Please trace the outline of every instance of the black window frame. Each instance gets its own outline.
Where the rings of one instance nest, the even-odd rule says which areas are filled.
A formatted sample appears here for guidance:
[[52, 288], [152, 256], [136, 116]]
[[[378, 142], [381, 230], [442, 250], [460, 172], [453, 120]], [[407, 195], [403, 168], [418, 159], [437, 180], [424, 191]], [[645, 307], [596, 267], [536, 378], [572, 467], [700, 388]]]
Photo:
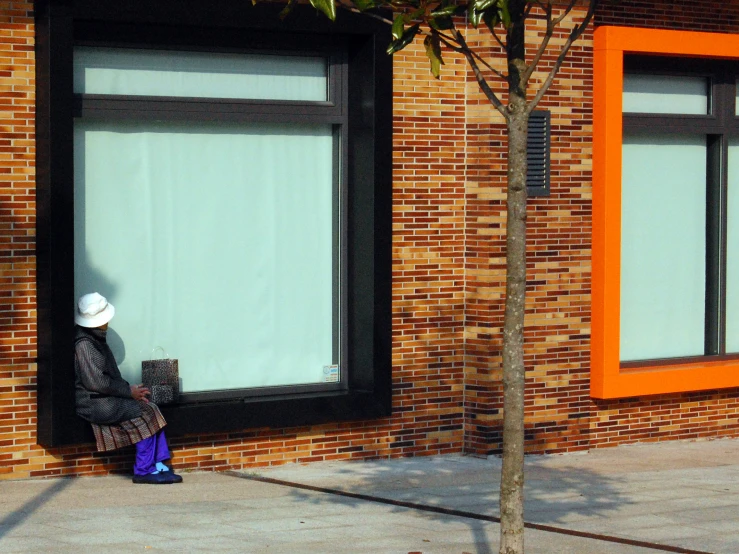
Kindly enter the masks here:
[[704, 115], [623, 112], [623, 133], [644, 131], [705, 136], [707, 141], [706, 180], [706, 273], [704, 347], [704, 355], [645, 360], [621, 361], [619, 367], [635, 369], [646, 366], [672, 365], [676, 363], [687, 363], [739, 359], [739, 353], [726, 353], [726, 324], [727, 228], [728, 176], [726, 165], [730, 138], [739, 139], [739, 118], [736, 114], [736, 89], [739, 76], [739, 62], [732, 60], [693, 58], [673, 58], [658, 56], [626, 55], [624, 59], [624, 73], [673, 76], [703, 77], [707, 80], [708, 113]]
[[[89, 425], [74, 415], [73, 322], [74, 291], [73, 246], [73, 117], [134, 117], [179, 118], [177, 111], [185, 104], [193, 117], [205, 121], [282, 121], [294, 117], [296, 122], [331, 121], [340, 132], [347, 184], [341, 191], [346, 218], [341, 222], [342, 262], [345, 268], [342, 301], [346, 308], [341, 332], [342, 370], [348, 373], [338, 387], [281, 387], [269, 390], [247, 389], [220, 393], [186, 395], [183, 403], [163, 408], [171, 436], [237, 432], [264, 427], [279, 428], [390, 416], [391, 410], [391, 255], [392, 59], [383, 52], [390, 35], [385, 26], [364, 17], [342, 13], [334, 25], [308, 6], [300, 6], [283, 22], [279, 17], [280, 5], [214, 0], [205, 4], [197, 0], [123, 0], [112, 4], [93, 0], [46, 0], [36, 3], [37, 51], [37, 191], [38, 443], [48, 448], [93, 441]], [[329, 101], [312, 103], [125, 97], [74, 96], [72, 92], [72, 48], [83, 45], [148, 48], [183, 48], [204, 51], [257, 51], [276, 47], [285, 52], [329, 51], [340, 70], [331, 72]]]
[[[347, 167], [348, 123], [347, 91], [348, 81], [347, 44], [343, 37], [315, 37], [308, 48], [303, 50], [290, 36], [281, 39], [261, 34], [258, 41], [243, 45], [243, 38], [222, 33], [201, 36], [197, 48], [173, 44], [154, 27], [140, 26], [136, 34], [137, 42], [109, 42], [110, 35], [116, 36], [122, 29], [107, 25], [104, 36], [95, 29], [82, 29], [73, 47], [102, 47], [124, 50], [221, 53], [322, 57], [327, 63], [327, 98], [323, 101], [252, 100], [197, 97], [94, 94], [73, 94], [75, 120], [126, 121], [141, 122], [238, 123], [326, 124], [332, 126], [334, 138], [334, 162], [333, 187], [336, 192], [334, 211], [338, 228], [334, 237], [334, 278], [339, 284], [332, 311], [338, 320], [333, 325], [334, 363], [343, 368], [349, 367], [346, 349], [338, 346], [347, 343], [346, 331], [348, 290], [347, 283], [347, 250], [345, 241], [340, 238], [346, 236], [347, 223], [345, 206], [348, 196], [346, 173], [340, 169]], [[219, 390], [180, 393], [179, 404], [280, 394], [346, 390], [347, 382], [343, 374], [338, 382]]]

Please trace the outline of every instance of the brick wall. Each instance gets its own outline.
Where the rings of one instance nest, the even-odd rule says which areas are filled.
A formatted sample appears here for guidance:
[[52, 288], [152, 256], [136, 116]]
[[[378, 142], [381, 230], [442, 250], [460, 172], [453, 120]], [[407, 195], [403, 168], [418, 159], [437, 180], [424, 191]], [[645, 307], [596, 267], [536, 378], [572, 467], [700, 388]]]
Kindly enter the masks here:
[[34, 257], [35, 211], [34, 167], [34, 30], [31, 2], [12, 1], [3, 3], [0, 9], [0, 475], [24, 475], [15, 471], [24, 466], [35, 441], [35, 335], [35, 261]]
[[[590, 290], [592, 85], [592, 33], [590, 29], [575, 45], [538, 109], [551, 110], [551, 197], [529, 198], [526, 333], [525, 361], [527, 376], [526, 415], [527, 452], [553, 452], [588, 448]], [[502, 438], [502, 398], [501, 365], [503, 305], [505, 290], [505, 235], [506, 137], [502, 117], [495, 113], [473, 79], [468, 79], [469, 104], [468, 129], [469, 159], [467, 189], [468, 256], [466, 261], [468, 301], [466, 315], [467, 405], [466, 446], [469, 451], [483, 454], [500, 451]], [[556, 46], [551, 46], [532, 80], [531, 95], [545, 78], [557, 56]], [[545, 27], [541, 19], [527, 31], [528, 55], [532, 57]], [[484, 32], [469, 39], [475, 47], [496, 50], [496, 46]], [[561, 45], [570, 27], [566, 26], [552, 38], [551, 45]]]
[[613, 25], [715, 32], [736, 33], [739, 28], [739, 4], [734, 1], [708, 0], [697, 3], [686, 0], [603, 0], [595, 19], [595, 25]]
[[[171, 441], [178, 469], [221, 469], [309, 461], [440, 454], [463, 450], [463, 411], [464, 201], [465, 142], [459, 138], [464, 134], [464, 65], [449, 59], [442, 82], [431, 78], [422, 45], [414, 45], [396, 61], [394, 120], [396, 131], [394, 140], [393, 347], [393, 417], [381, 420], [278, 430], [260, 429], [236, 433], [187, 437]], [[45, 450], [35, 444], [35, 323], [33, 133], [33, 99], [34, 85], [32, 4], [19, 2], [0, 5], [0, 51], [4, 52], [0, 78], [3, 127], [0, 142], [0, 264], [2, 270], [0, 312], [0, 479], [130, 471], [133, 448], [103, 456], [94, 452], [91, 445]]]
[[[637, 442], [739, 436], [739, 389], [601, 401], [589, 397], [589, 367], [591, 188], [590, 175], [592, 120], [592, 32], [586, 33], [563, 66], [559, 78], [539, 107], [552, 110], [552, 197], [530, 199], [526, 348], [527, 393], [526, 398], [526, 451], [532, 453], [552, 453]], [[503, 162], [506, 144], [502, 120], [492, 112], [469, 75], [471, 107], [468, 117], [469, 158], [467, 187], [468, 255], [466, 259], [468, 301], [466, 309], [466, 450], [480, 454], [500, 452], [502, 427], [501, 339], [504, 286], [504, 204], [505, 168]], [[691, 2], [605, 0], [595, 19], [595, 25], [624, 25], [736, 33], [739, 29], [739, 3], [703, 2], [698, 10]], [[475, 44], [495, 48], [484, 35]], [[535, 29], [531, 31], [530, 45], [536, 43]]]
[[[177, 467], [192, 469], [226, 469], [291, 462], [439, 454], [465, 451], [481, 454], [499, 451], [501, 422], [500, 348], [504, 286], [505, 134], [502, 120], [485, 100], [461, 59], [446, 53], [441, 80], [431, 78], [422, 45], [415, 44], [395, 57], [394, 105], [393, 312], [393, 416], [388, 419], [279, 430], [259, 429], [236, 433], [187, 437], [172, 441]], [[589, 399], [590, 251], [590, 187], [592, 116], [591, 31], [578, 42], [541, 107], [552, 110], [552, 196], [531, 199], [529, 222], [529, 288], [527, 310], [527, 452], [554, 452], [640, 441], [737, 435], [737, 391], [717, 391], [602, 402]], [[34, 88], [32, 3], [7, 2], [0, 5], [0, 94], [2, 127], [0, 143], [0, 479], [130, 471], [132, 448], [106, 456], [94, 453], [92, 445], [47, 450], [35, 445], [35, 325], [33, 124]], [[597, 17], [598, 24], [634, 24], [735, 32], [739, 26], [739, 9], [718, 2], [698, 14], [691, 2], [607, 2]], [[483, 35], [470, 31], [469, 42], [492, 51], [498, 47]], [[540, 26], [530, 31], [532, 40], [542, 31]], [[544, 58], [544, 69], [554, 61], [551, 55]]]

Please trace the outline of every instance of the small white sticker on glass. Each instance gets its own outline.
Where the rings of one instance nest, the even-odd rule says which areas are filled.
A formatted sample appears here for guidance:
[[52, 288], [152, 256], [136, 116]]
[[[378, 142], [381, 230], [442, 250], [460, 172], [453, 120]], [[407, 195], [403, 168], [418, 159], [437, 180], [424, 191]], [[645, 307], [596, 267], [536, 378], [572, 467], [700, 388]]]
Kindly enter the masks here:
[[330, 383], [339, 381], [339, 365], [327, 365], [323, 367], [323, 382]]

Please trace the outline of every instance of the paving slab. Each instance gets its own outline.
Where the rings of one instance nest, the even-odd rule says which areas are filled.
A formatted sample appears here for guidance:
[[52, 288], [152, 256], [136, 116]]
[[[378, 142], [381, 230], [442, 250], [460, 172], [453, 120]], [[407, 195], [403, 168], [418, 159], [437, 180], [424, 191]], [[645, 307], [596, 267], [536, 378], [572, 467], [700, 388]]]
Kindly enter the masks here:
[[[186, 473], [184, 484], [160, 487], [134, 486], [126, 476], [39, 480], [0, 481], [0, 553], [215, 552], [320, 554], [496, 554], [498, 549], [498, 495], [500, 460], [453, 456], [359, 462], [319, 463], [228, 473]], [[526, 528], [526, 554], [643, 554], [663, 552], [697, 552], [739, 554], [739, 440], [670, 443], [603, 449], [584, 454], [528, 457], [526, 463], [526, 520], [540, 528]]]
[[[727, 554], [739, 554], [736, 542], [739, 531], [739, 475], [739, 440], [726, 439], [711, 441], [679, 442], [616, 447], [571, 455], [533, 456], [526, 458], [526, 521], [558, 527], [565, 531], [579, 531], [655, 544], [655, 548], [664, 547]], [[480, 459], [469, 457], [437, 457], [356, 463], [320, 463], [307, 466], [291, 465], [259, 471], [264, 477], [313, 486], [433, 506], [439, 506], [497, 516], [500, 458]], [[605, 552], [603, 544], [591, 543], [589, 552]]]

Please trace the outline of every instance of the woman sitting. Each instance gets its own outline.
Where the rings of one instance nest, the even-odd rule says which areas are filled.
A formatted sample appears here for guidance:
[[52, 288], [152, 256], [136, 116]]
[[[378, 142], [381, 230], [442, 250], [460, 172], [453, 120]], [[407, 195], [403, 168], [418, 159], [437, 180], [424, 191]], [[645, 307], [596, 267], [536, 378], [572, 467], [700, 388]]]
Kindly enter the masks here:
[[116, 312], [113, 305], [97, 292], [82, 296], [78, 301], [76, 315], [75, 362], [76, 414], [92, 424], [98, 451], [112, 451], [135, 443], [136, 449], [133, 484], [166, 484], [182, 482], [182, 477], [175, 474], [165, 462], [171, 458], [163, 428], [167, 424], [156, 404], [149, 402], [150, 391], [142, 385], [131, 385], [122, 378], [113, 354], [106, 341], [108, 324]]

